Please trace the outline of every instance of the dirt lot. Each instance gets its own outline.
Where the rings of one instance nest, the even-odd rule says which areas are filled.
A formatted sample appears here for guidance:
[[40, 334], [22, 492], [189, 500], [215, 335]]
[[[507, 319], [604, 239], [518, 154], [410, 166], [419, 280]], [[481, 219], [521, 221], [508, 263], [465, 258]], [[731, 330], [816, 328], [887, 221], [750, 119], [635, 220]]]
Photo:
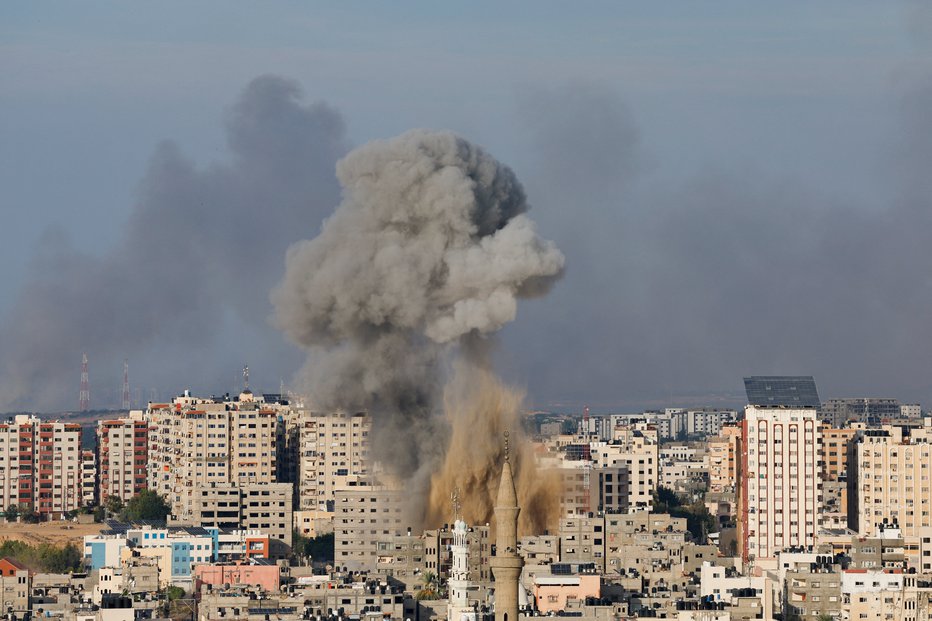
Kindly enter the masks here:
[[68, 522], [50, 522], [37, 524], [7, 523], [0, 522], [0, 541], [12, 539], [21, 540], [30, 544], [48, 543], [62, 545], [70, 541], [83, 546], [83, 536], [99, 533], [105, 525], [99, 524], [80, 524]]

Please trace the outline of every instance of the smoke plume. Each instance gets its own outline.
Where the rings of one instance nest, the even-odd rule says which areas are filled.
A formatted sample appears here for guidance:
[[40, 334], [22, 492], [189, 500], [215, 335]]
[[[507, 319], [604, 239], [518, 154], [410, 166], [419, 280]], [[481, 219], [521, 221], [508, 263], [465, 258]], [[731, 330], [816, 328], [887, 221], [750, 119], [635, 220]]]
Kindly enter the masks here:
[[[337, 164], [337, 176], [344, 189], [344, 199], [315, 239], [296, 243], [287, 253], [285, 279], [273, 294], [278, 325], [295, 341], [311, 350], [302, 376], [316, 408], [365, 409], [374, 415], [374, 456], [399, 476], [424, 491], [429, 484], [446, 494], [457, 476], [472, 491], [483, 490], [481, 507], [470, 515], [489, 517], [491, 483], [500, 467], [500, 431], [516, 427], [520, 397], [490, 377], [489, 357], [480, 343], [516, 317], [518, 299], [544, 293], [563, 270], [564, 257], [553, 243], [539, 238], [528, 216], [525, 193], [512, 171], [479, 148], [451, 133], [414, 130], [390, 140], [373, 142], [355, 150]], [[428, 518], [437, 522], [436, 494]], [[431, 474], [440, 467], [445, 474], [431, 480]], [[446, 418], [438, 416], [442, 395]], [[455, 358], [451, 374], [446, 362]]]
[[[63, 231], [50, 231], [40, 243], [26, 283], [0, 327], [0, 409], [22, 408], [37, 409], [74, 407], [77, 403], [80, 354], [87, 352], [91, 362], [91, 407], [110, 407], [102, 391], [109, 370], [113, 385], [118, 385], [124, 357], [129, 356], [134, 379], [147, 374], [152, 385], [186, 386], [192, 379], [229, 390], [229, 380], [246, 355], [237, 348], [250, 340], [263, 343], [263, 360], [247, 359], [278, 382], [279, 373], [292, 373], [301, 356], [287, 347], [266, 320], [271, 313], [267, 293], [281, 276], [281, 256], [302, 232], [315, 227], [339, 196], [332, 166], [347, 151], [343, 120], [337, 112], [323, 103], [305, 104], [297, 84], [271, 75], [252, 80], [229, 111], [226, 125], [231, 161], [199, 168], [172, 142], [158, 146], [138, 191], [138, 199], [125, 226], [113, 242], [98, 255], [74, 249]], [[218, 343], [216, 335], [235, 331], [239, 338]], [[218, 350], [233, 357], [222, 370]]]

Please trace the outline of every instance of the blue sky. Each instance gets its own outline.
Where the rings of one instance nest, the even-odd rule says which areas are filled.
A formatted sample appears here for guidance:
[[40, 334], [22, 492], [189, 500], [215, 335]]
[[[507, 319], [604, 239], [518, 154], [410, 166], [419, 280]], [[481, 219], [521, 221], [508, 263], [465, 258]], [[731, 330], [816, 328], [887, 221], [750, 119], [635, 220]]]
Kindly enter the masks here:
[[[786, 373], [815, 372], [836, 392], [850, 392], [872, 378], [884, 394], [920, 399], [926, 389], [917, 380], [904, 383], [876, 368], [857, 369], [856, 383], [844, 367], [815, 361], [812, 352], [784, 352], [749, 369], [753, 356], [735, 353], [735, 362], [716, 365], [717, 372], [693, 374], [688, 365], [666, 375], [666, 353], [648, 364], [643, 378], [616, 385], [631, 360], [623, 338], [594, 357], [601, 370], [558, 382], [565, 342], [525, 348], [535, 330], [584, 331], [565, 309], [581, 300], [608, 309], [650, 291], [645, 281], [587, 280], [572, 268], [575, 245], [586, 245], [565, 219], [568, 211], [578, 214], [580, 230], [604, 228], [608, 199], [615, 191], [623, 216], [645, 221], [663, 202], [682, 201], [691, 183], [722, 176], [756, 180], [754, 186], [813, 196], [813, 203], [881, 213], [899, 191], [897, 160], [904, 138], [901, 110], [904, 98], [927, 81], [929, 69], [928, 13], [918, 5], [871, 2], [770, 3], [718, 2], [349, 3], [332, 5], [291, 2], [10, 2], [0, 7], [0, 204], [8, 233], [0, 249], [5, 274], [0, 313], [14, 305], [36, 245], [50, 226], [63, 229], [79, 251], [103, 256], [116, 245], [138, 199], [137, 190], [158, 143], [169, 138], [200, 168], [229, 161], [223, 117], [250, 79], [270, 72], [300, 82], [307, 101], [325, 100], [345, 118], [348, 142], [356, 145], [415, 127], [453, 128], [513, 167], [525, 182], [542, 235], [570, 245], [568, 276], [549, 299], [533, 302], [506, 335], [501, 366], [538, 404], [558, 401], [639, 404], [678, 395], [740, 389], [740, 375], [786, 364]], [[554, 203], [555, 193], [544, 182], [539, 126], [556, 123], [535, 118], [535, 99], [587, 88], [604, 95], [622, 109], [637, 134], [637, 164], [619, 190], [612, 186], [566, 195], [571, 205]], [[638, 257], [607, 247], [587, 248], [587, 260], [609, 264]], [[218, 365], [228, 377], [249, 353], [225, 347]], [[276, 386], [285, 368], [268, 372], [265, 382]], [[663, 246], [663, 228], [646, 228], [659, 235], [646, 246]], [[570, 350], [575, 359], [590, 353], [585, 344]], [[900, 359], [918, 364], [906, 343]], [[587, 115], [585, 106], [566, 109], [566, 115]], [[651, 315], [632, 302], [631, 317]], [[633, 323], [631, 331], [667, 330]], [[660, 349], [692, 345], [681, 338]], [[605, 290], [626, 290], [619, 298], [602, 295]], [[190, 382], [214, 390], [207, 378]], [[166, 374], [166, 385], [181, 380]]]

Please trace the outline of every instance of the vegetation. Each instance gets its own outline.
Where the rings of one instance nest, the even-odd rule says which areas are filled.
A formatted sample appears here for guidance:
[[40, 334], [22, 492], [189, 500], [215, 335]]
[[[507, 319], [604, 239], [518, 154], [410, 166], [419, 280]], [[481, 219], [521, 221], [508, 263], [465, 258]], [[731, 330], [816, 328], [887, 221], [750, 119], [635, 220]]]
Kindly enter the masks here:
[[426, 572], [422, 578], [423, 586], [415, 595], [417, 600], [430, 600], [441, 599], [446, 596], [437, 576], [432, 572]]
[[672, 517], [687, 518], [687, 528], [697, 542], [704, 543], [708, 533], [718, 531], [716, 519], [709, 512], [704, 503], [700, 501], [689, 504], [684, 504], [677, 494], [668, 488], [658, 486], [654, 496], [653, 513], [669, 513]]
[[81, 570], [83, 555], [77, 546], [70, 543], [64, 546], [57, 546], [45, 543], [34, 546], [17, 540], [10, 540], [0, 543], [0, 558], [9, 557], [36, 571], [55, 573], [66, 573]]
[[120, 520], [130, 522], [144, 520], [165, 520], [171, 511], [171, 508], [162, 496], [155, 492], [150, 490], [144, 490], [129, 500], [120, 512]]
[[292, 549], [294, 554], [311, 558], [313, 561], [324, 562], [333, 562], [335, 558], [335, 542], [333, 533], [324, 534], [313, 538], [309, 538], [302, 535], [296, 529], [293, 533], [293, 538]]

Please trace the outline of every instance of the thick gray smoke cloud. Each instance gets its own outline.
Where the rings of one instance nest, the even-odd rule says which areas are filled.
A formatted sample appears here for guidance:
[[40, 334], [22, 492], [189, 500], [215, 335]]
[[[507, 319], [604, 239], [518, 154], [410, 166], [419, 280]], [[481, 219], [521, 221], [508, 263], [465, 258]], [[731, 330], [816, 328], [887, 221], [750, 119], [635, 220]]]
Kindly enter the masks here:
[[344, 189], [344, 199], [316, 238], [296, 244], [288, 252], [285, 279], [273, 295], [278, 325], [293, 339], [311, 350], [303, 376], [314, 405], [326, 409], [365, 408], [375, 414], [378, 456], [405, 476], [411, 476], [439, 443], [430, 441], [442, 380], [442, 352], [465, 337], [493, 333], [515, 318], [518, 298], [544, 292], [563, 270], [564, 257], [554, 244], [538, 237], [526, 212], [525, 193], [512, 171], [475, 146], [452, 133], [415, 130], [390, 140], [373, 142], [355, 150], [337, 164], [337, 176]]
[[[300, 354], [285, 345], [267, 322], [272, 310], [266, 294], [281, 276], [281, 259], [287, 247], [316, 226], [340, 196], [332, 168], [347, 149], [343, 120], [337, 112], [323, 103], [304, 104], [297, 84], [271, 75], [252, 80], [228, 113], [227, 130], [231, 161], [200, 167], [185, 158], [175, 144], [165, 143], [157, 149], [139, 189], [138, 200], [121, 235], [98, 256], [76, 251], [61, 231], [51, 231], [40, 245], [26, 284], [0, 328], [0, 409], [75, 408], [77, 400], [79, 364], [84, 351], [91, 359], [92, 407], [112, 407], [114, 402], [102, 402], [101, 388], [108, 373], [117, 386], [123, 357], [130, 357], [133, 379], [146, 377], [155, 385], [182, 387], [193, 380], [200, 386], [229, 388], [236, 368], [247, 360], [270, 376], [277, 388], [279, 374], [292, 373]], [[255, 361], [256, 350], [248, 349], [249, 338], [262, 343], [263, 361]], [[237, 333], [238, 343], [217, 343], [216, 336]], [[221, 360], [223, 353], [233, 353], [233, 360]]]

